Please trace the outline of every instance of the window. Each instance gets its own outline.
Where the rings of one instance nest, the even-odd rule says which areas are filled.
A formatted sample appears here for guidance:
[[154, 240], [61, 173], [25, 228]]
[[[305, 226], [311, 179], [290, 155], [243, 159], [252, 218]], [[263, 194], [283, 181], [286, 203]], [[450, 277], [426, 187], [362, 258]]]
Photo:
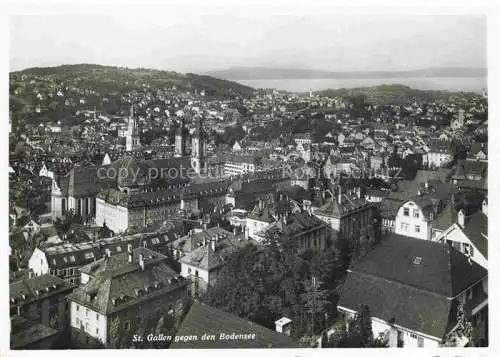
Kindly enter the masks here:
[[415, 218], [419, 218], [419, 211], [418, 209], [414, 209], [413, 212], [413, 217]]
[[85, 331], [88, 331], [89, 329], [89, 324], [87, 323], [85, 323]]
[[79, 311], [79, 306], [77, 303], [76, 307], [76, 311]]
[[126, 331], [130, 330], [130, 322], [128, 321], [126, 321], [124, 325], [126, 330], [128, 330]]
[[99, 333], [99, 329], [100, 328], [96, 327], [96, 335], [100, 334]]
[[424, 341], [423, 337], [418, 337], [417, 341], [418, 341], [417, 343], [419, 348], [424, 347]]
[[191, 268], [188, 267], [187, 271], [189, 275], [190, 273], [191, 275]]
[[416, 233], [420, 233], [420, 226], [419, 225], [415, 225], [415, 231]]
[[77, 317], [75, 321], [76, 321], [76, 326], [78, 327], [80, 324], [80, 319]]
[[97, 322], [99, 319], [99, 315], [100, 314], [96, 313], [96, 318]]
[[86, 312], [85, 315], [88, 316], [89, 314], [89, 310], [90, 309], [86, 308]]
[[409, 216], [409, 208], [404, 208], [403, 212], [404, 216]]
[[410, 333], [410, 337], [414, 339], [417, 339], [417, 335], [416, 334]]

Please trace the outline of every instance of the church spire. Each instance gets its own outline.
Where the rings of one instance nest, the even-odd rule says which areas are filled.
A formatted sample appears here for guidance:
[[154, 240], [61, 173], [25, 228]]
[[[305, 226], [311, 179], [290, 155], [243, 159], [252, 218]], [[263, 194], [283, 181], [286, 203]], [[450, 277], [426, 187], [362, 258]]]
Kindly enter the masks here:
[[130, 115], [128, 123], [128, 130], [126, 138], [126, 150], [129, 151], [135, 151], [140, 145], [139, 131], [136, 119], [134, 116], [134, 104], [132, 104], [131, 107], [130, 111]]

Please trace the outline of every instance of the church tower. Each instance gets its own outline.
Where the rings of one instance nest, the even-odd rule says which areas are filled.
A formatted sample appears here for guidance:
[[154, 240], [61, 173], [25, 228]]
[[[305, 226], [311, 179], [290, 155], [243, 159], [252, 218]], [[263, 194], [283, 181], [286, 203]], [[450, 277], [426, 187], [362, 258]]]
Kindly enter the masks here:
[[191, 167], [199, 174], [206, 171], [206, 155], [207, 135], [203, 127], [203, 123], [201, 118], [197, 121], [197, 125], [192, 138], [191, 164]]
[[187, 129], [185, 128], [185, 124], [184, 117], [183, 119], [182, 117], [181, 122], [176, 131], [175, 136], [175, 157], [182, 157], [186, 155], [187, 139]]
[[126, 151], [129, 152], [137, 150], [140, 146], [140, 141], [138, 125], [135, 117], [134, 116], [134, 108], [133, 103], [130, 110], [130, 116], [128, 122], [128, 129], [126, 139]]

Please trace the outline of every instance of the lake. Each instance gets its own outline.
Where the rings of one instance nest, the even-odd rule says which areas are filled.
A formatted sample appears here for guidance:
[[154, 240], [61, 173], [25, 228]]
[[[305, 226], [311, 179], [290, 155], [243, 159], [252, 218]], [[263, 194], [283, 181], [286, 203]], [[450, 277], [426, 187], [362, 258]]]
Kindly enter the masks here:
[[272, 88], [280, 90], [285, 90], [293, 92], [306, 92], [310, 90], [316, 91], [326, 89], [352, 88], [374, 86], [384, 84], [399, 84], [408, 86], [415, 89], [428, 90], [438, 90], [463, 91], [481, 93], [482, 89], [487, 88], [487, 77], [466, 77], [462, 78], [458, 77], [449, 78], [443, 77], [421, 77], [419, 78], [377, 78], [361, 79], [363, 78], [341, 79], [278, 79], [234, 80], [237, 82], [255, 88]]

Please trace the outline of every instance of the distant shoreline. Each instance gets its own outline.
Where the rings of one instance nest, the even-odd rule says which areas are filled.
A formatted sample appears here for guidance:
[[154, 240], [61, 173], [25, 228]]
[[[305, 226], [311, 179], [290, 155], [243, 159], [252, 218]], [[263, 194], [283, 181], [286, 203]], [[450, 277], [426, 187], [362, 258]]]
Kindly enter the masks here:
[[273, 89], [287, 91], [296, 93], [313, 92], [329, 90], [347, 90], [384, 85], [399, 85], [408, 87], [414, 90], [431, 91], [470, 92], [480, 94], [483, 89], [487, 89], [487, 77], [479, 76], [477, 77], [418, 77], [396, 78], [344, 78], [340, 79], [326, 78], [310, 78], [268, 79], [234, 80], [236, 82], [257, 89]]

